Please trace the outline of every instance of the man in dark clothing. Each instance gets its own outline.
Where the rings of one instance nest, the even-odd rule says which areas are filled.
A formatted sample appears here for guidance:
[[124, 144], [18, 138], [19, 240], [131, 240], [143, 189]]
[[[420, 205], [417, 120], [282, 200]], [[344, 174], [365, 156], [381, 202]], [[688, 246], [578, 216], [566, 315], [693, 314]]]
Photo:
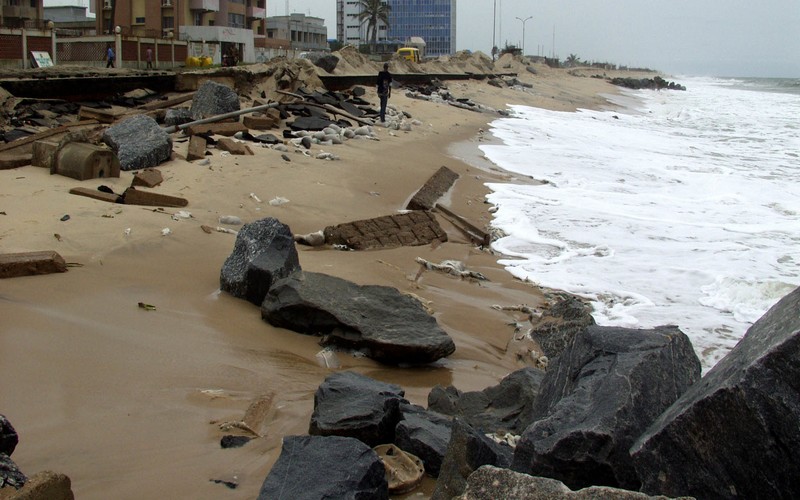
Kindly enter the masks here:
[[377, 92], [380, 99], [380, 121], [385, 122], [385, 116], [388, 99], [391, 94], [392, 77], [388, 70], [389, 64], [384, 62], [383, 71], [378, 72], [377, 83]]

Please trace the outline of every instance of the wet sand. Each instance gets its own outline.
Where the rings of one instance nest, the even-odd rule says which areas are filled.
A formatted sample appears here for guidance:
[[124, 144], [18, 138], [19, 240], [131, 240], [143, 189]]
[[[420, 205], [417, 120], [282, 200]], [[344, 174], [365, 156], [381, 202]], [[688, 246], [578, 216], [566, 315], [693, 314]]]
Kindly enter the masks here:
[[[288, 224], [295, 233], [308, 233], [333, 224], [395, 213], [442, 164], [461, 174], [448, 200], [450, 208], [482, 228], [490, 223], [484, 184], [510, 178], [487, 162], [477, 149], [495, 115], [410, 99], [396, 91], [390, 102], [423, 123], [407, 133], [378, 128], [380, 141], [351, 141], [324, 149], [341, 157], [340, 161], [323, 161], [292, 153], [289, 164], [274, 150], [255, 148], [255, 156], [223, 156], [215, 149], [208, 166], [177, 159], [159, 166], [166, 180], [156, 191], [188, 198], [192, 219], [179, 221], [146, 207], [115, 205], [67, 194], [71, 187], [106, 184], [119, 193], [131, 182], [132, 172], [123, 172], [121, 178], [79, 182], [30, 166], [0, 173], [0, 252], [56, 249], [68, 262], [80, 264], [63, 274], [0, 280], [0, 412], [8, 417], [21, 437], [13, 458], [27, 475], [48, 469], [68, 474], [77, 498], [254, 498], [279, 453], [283, 435], [307, 433], [315, 389], [331, 370], [317, 364], [318, 339], [271, 327], [261, 319], [258, 307], [218, 291], [220, 267], [233, 248], [235, 235], [203, 232], [199, 225], [217, 226], [220, 215], [237, 215], [247, 222], [270, 216]], [[463, 390], [484, 389], [522, 365], [511, 345], [517, 314], [493, 310], [491, 305], [539, 304], [543, 295], [534, 285], [516, 281], [496, 263], [498, 256], [474, 248], [457, 229], [442, 219], [451, 240], [443, 245], [360, 252], [298, 247], [302, 269], [332, 274], [363, 284], [389, 285], [427, 300], [441, 326], [454, 338], [456, 353], [427, 367], [397, 368], [339, 352], [340, 367], [403, 386], [410, 401], [427, 407], [427, 394], [435, 384], [453, 384]], [[533, 90], [498, 89], [478, 80], [448, 84], [452, 93], [498, 109], [513, 103], [567, 110], [604, 106], [615, 89], [603, 81], [540, 67], [539, 75], [520, 74], [520, 79], [534, 84]], [[220, 422], [241, 419], [251, 400], [266, 393], [275, 396], [261, 437], [238, 449], [220, 449]], [[416, 256], [435, 262], [456, 258], [491, 281], [476, 283], [427, 270], [417, 281]], [[211, 482], [212, 478], [237, 482], [235, 491]], [[267, 201], [279, 195], [290, 202], [274, 207]], [[175, 153], [185, 155], [188, 142], [175, 142]], [[139, 301], [156, 306], [154, 312], [138, 308]], [[373, 90], [366, 97], [377, 103]]]

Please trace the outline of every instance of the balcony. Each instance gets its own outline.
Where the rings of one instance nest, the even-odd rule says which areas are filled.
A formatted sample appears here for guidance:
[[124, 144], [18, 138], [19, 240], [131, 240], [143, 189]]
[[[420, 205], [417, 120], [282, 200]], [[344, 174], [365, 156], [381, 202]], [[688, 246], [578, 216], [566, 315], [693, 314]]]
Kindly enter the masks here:
[[219, 0], [189, 0], [189, 9], [195, 11], [204, 11], [219, 12]]
[[250, 6], [252, 7], [247, 7], [246, 14], [248, 18], [262, 19], [266, 17], [266, 12], [265, 8]]

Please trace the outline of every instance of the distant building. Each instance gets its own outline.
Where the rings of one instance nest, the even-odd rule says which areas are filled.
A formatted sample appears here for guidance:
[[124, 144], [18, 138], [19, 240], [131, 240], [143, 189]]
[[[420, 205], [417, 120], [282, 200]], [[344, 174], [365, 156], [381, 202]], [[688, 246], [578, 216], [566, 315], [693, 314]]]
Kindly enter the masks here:
[[90, 36], [96, 34], [96, 30], [95, 17], [87, 17], [87, 7], [78, 5], [70, 6], [44, 6], [44, 19], [53, 22], [58, 31], [59, 36]]
[[299, 13], [293, 13], [287, 16], [275, 16], [267, 18], [267, 38], [271, 40], [288, 40], [292, 49], [308, 51], [328, 50], [327, 29], [322, 18], [312, 17]]
[[[456, 0], [385, 0], [391, 8], [388, 27], [383, 23], [379, 23], [377, 41], [381, 44], [405, 44], [413, 37], [422, 38], [425, 43], [425, 53], [432, 57], [455, 53], [456, 41]], [[341, 43], [357, 46], [370, 43], [366, 22], [360, 22], [358, 18], [361, 11], [361, 3], [356, 0], [337, 0], [337, 38]]]
[[43, 0], [29, 0], [25, 1], [15, 0], [2, 0], [2, 9], [0, 9], [0, 27], [5, 28], [44, 28]]

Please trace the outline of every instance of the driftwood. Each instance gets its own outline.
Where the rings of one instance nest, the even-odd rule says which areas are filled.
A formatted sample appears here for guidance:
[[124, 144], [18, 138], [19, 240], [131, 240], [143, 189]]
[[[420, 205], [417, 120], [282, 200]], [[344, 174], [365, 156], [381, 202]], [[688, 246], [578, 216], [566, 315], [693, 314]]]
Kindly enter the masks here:
[[434, 209], [442, 214], [461, 231], [476, 243], [480, 245], [487, 246], [491, 243], [491, 238], [489, 234], [474, 225], [449, 209], [437, 203], [434, 208]]
[[414, 260], [422, 266], [419, 273], [417, 275], [417, 279], [422, 271], [426, 269], [442, 272], [463, 278], [473, 279], [483, 281], [489, 281], [485, 276], [478, 272], [467, 270], [463, 262], [452, 260], [445, 260], [437, 264], [426, 260], [420, 257], [418, 257]]
[[13, 141], [6, 144], [0, 145], [0, 152], [5, 152], [31, 144], [36, 141], [50, 137], [59, 134], [68, 132], [71, 129], [75, 127], [97, 125], [99, 121], [95, 120], [85, 120], [67, 124], [37, 133], [30, 136]]
[[244, 416], [241, 420], [227, 421], [218, 425], [220, 429], [227, 432], [233, 429], [238, 429], [249, 433], [257, 437], [262, 437], [260, 430], [273, 404], [274, 397], [274, 393], [271, 393], [254, 398], [245, 412]]

